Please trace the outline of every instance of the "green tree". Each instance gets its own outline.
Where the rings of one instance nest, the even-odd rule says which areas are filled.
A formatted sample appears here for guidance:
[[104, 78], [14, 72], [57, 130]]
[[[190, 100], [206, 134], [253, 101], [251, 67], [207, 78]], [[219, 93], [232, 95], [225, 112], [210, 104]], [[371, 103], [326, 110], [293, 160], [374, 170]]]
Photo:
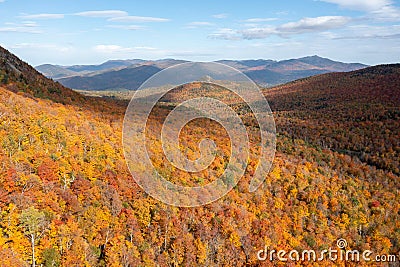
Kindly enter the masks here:
[[44, 212], [40, 211], [32, 206], [27, 209], [23, 210], [20, 216], [20, 221], [22, 225], [25, 235], [29, 240], [31, 244], [32, 258], [32, 267], [36, 266], [35, 250], [35, 246], [45, 232], [47, 228], [49, 223]]

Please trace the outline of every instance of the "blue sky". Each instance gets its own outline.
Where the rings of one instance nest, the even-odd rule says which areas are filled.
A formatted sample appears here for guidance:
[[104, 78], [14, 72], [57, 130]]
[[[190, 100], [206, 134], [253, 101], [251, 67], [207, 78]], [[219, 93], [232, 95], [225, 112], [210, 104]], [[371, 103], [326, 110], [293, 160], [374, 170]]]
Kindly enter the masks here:
[[126, 59], [136, 58], [149, 59], [172, 58], [200, 61], [208, 61], [220, 59], [256, 59], [260, 58], [280, 60], [316, 54], [325, 57], [346, 62], [359, 62], [373, 65], [377, 64], [399, 62], [400, 40], [400, 5], [399, 1], [383, 0], [303, 0], [281, 1], [228, 1], [224, 0], [180, 1], [83, 0], [0, 0], [0, 44], [31, 64], [35, 65], [46, 63], [65, 65], [78, 64], [97, 64], [110, 59]]

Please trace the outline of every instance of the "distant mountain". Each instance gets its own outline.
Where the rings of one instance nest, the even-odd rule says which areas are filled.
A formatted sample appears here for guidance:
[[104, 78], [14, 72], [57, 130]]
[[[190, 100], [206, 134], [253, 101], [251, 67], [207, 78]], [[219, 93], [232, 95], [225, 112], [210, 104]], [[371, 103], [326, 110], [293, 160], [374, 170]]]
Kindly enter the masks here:
[[136, 67], [130, 67], [119, 70], [110, 71], [103, 73], [91, 76], [76, 76], [69, 78], [63, 78], [58, 81], [66, 86], [70, 88], [85, 90], [119, 90], [123, 89], [134, 90], [138, 89], [143, 82], [153, 75], [161, 70], [161, 69], [152, 65], [143, 65]]
[[286, 71], [300, 71], [317, 70], [325, 72], [346, 72], [363, 68], [367, 67], [367, 65], [356, 63], [345, 63], [334, 61], [329, 59], [316, 56], [308, 56], [310, 57], [305, 57], [297, 59], [293, 59], [280, 61], [270, 65], [268, 69], [275, 71], [284, 73]]
[[106, 70], [119, 69], [124, 67], [128, 67], [136, 64], [140, 64], [145, 62], [145, 60], [137, 59], [130, 59], [128, 60], [110, 60], [106, 62], [99, 65], [79, 65], [67, 66], [63, 67], [63, 68], [76, 72], [94, 72]]
[[152, 61], [148, 61], [143, 65], [153, 65], [157, 67], [162, 69], [167, 68], [171, 66], [188, 62], [190, 62], [185, 60], [167, 59], [162, 59], [160, 60]]
[[137, 59], [131, 59], [129, 60], [110, 60], [99, 65], [78, 65], [66, 66], [47, 64], [41, 65], [34, 67], [39, 71], [46, 76], [50, 78], [57, 79], [74, 76], [94, 75], [99, 73], [97, 72], [117, 70], [123, 68], [129, 67], [135, 65], [139, 65], [146, 62], [145, 60]]
[[[86, 65], [64, 66], [51, 65], [47, 64], [35, 67], [48, 77], [58, 80], [64, 85], [73, 89], [94, 90], [117, 90], [121, 89], [136, 90], [140, 85], [140, 81], [144, 81], [155, 73], [156, 69], [161, 70], [176, 64], [184, 63], [189, 61], [170, 59], [164, 59], [152, 61], [137, 59], [130, 60], [111, 60], [99, 65]], [[272, 86], [319, 74], [334, 72], [344, 72], [356, 70], [367, 67], [366, 65], [355, 63], [344, 63], [335, 61], [317, 56], [310, 56], [297, 59], [293, 59], [278, 61], [261, 59], [251, 60], [220, 60], [215, 62], [228, 65], [243, 72], [261, 86]], [[150, 66], [155, 68], [148, 68]]]
[[263, 86], [272, 86], [285, 83], [299, 79], [325, 73], [334, 72], [346, 72], [361, 69], [367, 67], [367, 65], [356, 63], [344, 63], [335, 61], [317, 56], [310, 56], [297, 59], [292, 59], [280, 61], [264, 60], [248, 60], [236, 61], [222, 60], [218, 62], [234, 67], [242, 71], [257, 83]]
[[256, 59], [258, 60], [222, 60], [216, 61], [216, 62], [230, 66], [242, 71], [259, 69], [260, 67], [262, 68], [266, 68], [264, 67], [272, 64], [277, 62], [273, 60]]
[[152, 65], [162, 69], [173, 65], [188, 62], [183, 60], [167, 59], [156, 60], [154, 61], [138, 59], [129, 59], [127, 60], [110, 60], [98, 65], [81, 65], [63, 66], [59, 65], [45, 64], [39, 65], [35, 67], [37, 70], [46, 76], [53, 79], [60, 79], [73, 76], [92, 76], [106, 72], [119, 70], [124, 68], [133, 67], [138, 67], [144, 65]]
[[55, 79], [60, 78], [74, 76], [79, 75], [79, 73], [68, 69], [61, 66], [49, 64], [42, 64], [44, 65], [37, 66], [36, 69], [37, 70], [47, 77]]

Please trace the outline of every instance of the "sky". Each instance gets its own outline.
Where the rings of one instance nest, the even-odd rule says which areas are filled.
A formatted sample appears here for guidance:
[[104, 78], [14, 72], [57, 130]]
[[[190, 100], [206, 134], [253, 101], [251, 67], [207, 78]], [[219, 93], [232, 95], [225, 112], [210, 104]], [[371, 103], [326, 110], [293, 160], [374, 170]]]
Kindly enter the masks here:
[[310, 0], [254, 1], [220, 0], [184, 1], [88, 0], [0, 0], [0, 45], [11, 51], [25, 61], [33, 65], [48, 63], [62, 65], [87, 64], [98, 64], [111, 59], [154, 59], [171, 58], [198, 61], [210, 61], [222, 59], [267, 59], [280, 60], [313, 55], [317, 55], [344, 62], [358, 62], [371, 65], [400, 62], [400, 1], [384, 0]]

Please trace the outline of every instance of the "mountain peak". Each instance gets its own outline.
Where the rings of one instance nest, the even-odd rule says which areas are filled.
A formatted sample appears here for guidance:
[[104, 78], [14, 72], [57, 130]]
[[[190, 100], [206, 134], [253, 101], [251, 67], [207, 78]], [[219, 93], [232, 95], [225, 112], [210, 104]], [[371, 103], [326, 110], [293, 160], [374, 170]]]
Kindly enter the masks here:
[[317, 55], [314, 55], [310, 56], [303, 57], [303, 58], [318, 59], [326, 59], [328, 58], [324, 58]]

